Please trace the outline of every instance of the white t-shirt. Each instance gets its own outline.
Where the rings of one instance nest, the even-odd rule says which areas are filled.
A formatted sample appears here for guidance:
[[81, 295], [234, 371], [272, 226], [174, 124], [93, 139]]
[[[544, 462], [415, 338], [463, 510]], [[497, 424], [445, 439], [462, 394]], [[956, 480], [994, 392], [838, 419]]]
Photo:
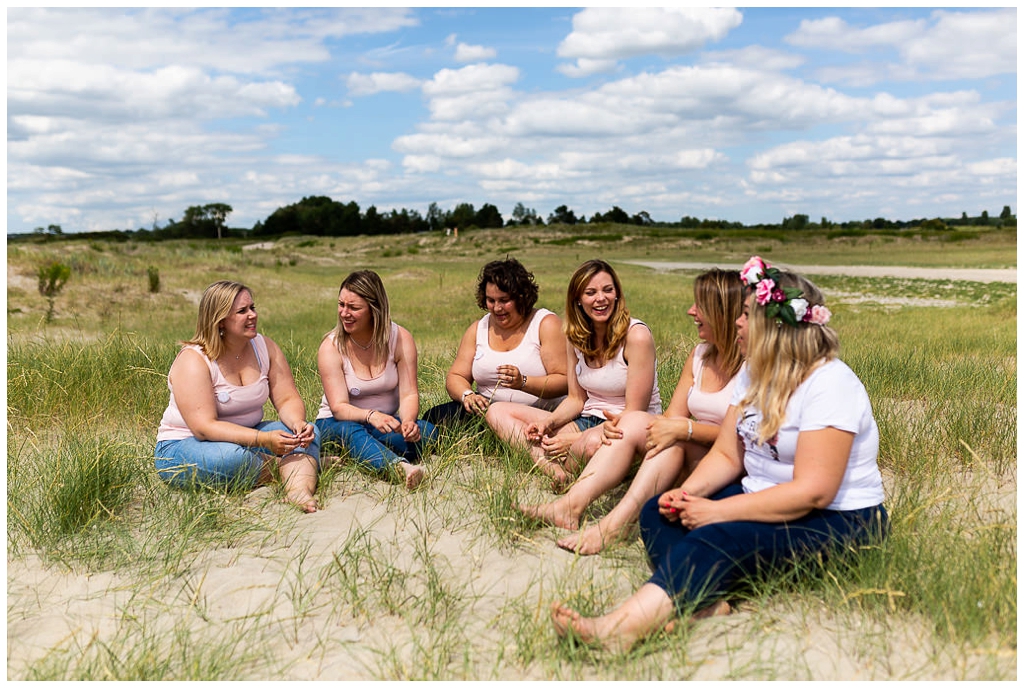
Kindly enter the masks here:
[[[736, 429], [745, 444], [744, 464], [747, 474], [741, 481], [745, 492], [755, 492], [782, 483], [792, 481], [797, 439], [800, 432], [818, 430], [830, 427], [853, 433], [854, 439], [844, 476], [835, 500], [826, 508], [841, 511], [870, 507], [882, 503], [884, 497], [881, 476], [877, 463], [879, 436], [867, 392], [856, 374], [842, 361], [835, 359], [820, 366], [795, 390], [788, 403], [785, 419], [776, 436], [760, 446], [757, 442], [761, 413], [753, 407], [740, 408]], [[732, 403], [738, 406], [750, 383], [749, 372], [745, 366], [739, 374]]]

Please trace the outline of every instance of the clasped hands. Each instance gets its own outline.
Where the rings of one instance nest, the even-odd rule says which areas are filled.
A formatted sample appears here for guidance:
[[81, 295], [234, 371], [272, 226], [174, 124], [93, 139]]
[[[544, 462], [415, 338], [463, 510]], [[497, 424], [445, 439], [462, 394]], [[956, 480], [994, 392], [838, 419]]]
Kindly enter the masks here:
[[281, 430], [262, 431], [269, 439], [269, 444], [263, 444], [276, 455], [283, 456], [294, 452], [300, 448], [307, 449], [315, 437], [315, 428], [311, 423], [303, 421], [299, 428], [291, 433]]
[[714, 516], [717, 502], [689, 494], [681, 487], [667, 491], [658, 497], [659, 512], [663, 518], [671, 522], [677, 521], [686, 528], [691, 530], [720, 520]]
[[407, 421], [402, 421], [395, 417], [378, 411], [372, 412], [366, 422], [379, 431], [383, 433], [399, 432], [407, 442], [416, 442], [420, 440], [420, 430], [418, 425], [415, 420]]

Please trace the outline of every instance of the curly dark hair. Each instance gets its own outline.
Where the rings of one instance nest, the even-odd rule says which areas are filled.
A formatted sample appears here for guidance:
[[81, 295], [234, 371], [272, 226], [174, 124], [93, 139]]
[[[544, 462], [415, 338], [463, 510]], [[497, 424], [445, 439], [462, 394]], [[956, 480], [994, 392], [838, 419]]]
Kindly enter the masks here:
[[492, 284], [500, 290], [508, 294], [514, 300], [518, 314], [524, 317], [531, 312], [538, 299], [539, 289], [532, 274], [515, 258], [510, 257], [503, 260], [489, 262], [482, 268], [478, 278], [477, 291], [477, 304], [482, 310], [486, 310], [486, 287], [488, 283]]

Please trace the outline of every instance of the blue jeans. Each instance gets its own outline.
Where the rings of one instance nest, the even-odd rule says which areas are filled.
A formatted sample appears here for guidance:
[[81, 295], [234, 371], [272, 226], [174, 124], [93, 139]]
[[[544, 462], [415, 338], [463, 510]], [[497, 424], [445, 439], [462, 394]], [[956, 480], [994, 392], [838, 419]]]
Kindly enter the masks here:
[[[173, 485], [186, 486], [198, 483], [223, 486], [232, 485], [251, 488], [255, 486], [264, 462], [273, 457], [272, 451], [264, 448], [248, 447], [229, 442], [203, 441], [193, 437], [180, 440], [166, 440], [158, 442], [155, 449], [155, 466], [160, 478]], [[294, 452], [311, 456], [319, 466], [320, 446], [320, 430], [316, 429], [314, 439], [306, 449], [300, 448]], [[264, 431], [283, 430], [291, 434], [291, 429], [279, 421], [264, 421], [255, 426], [255, 430]]]
[[575, 418], [573, 422], [579, 430], [580, 432], [584, 432], [605, 422], [605, 418], [597, 416], [585, 415], [587, 416], [582, 415]]
[[[888, 517], [883, 505], [850, 511], [815, 510], [801, 518], [779, 524], [748, 521], [738, 521], [712, 524], [691, 530], [662, 517], [658, 510], [659, 495], [649, 500], [642, 509], [639, 519], [641, 533], [653, 571], [650, 582], [664, 589], [681, 611], [699, 609], [723, 598], [737, 583], [762, 571], [789, 565], [796, 561], [820, 554], [825, 555], [845, 545], [877, 542], [887, 533]], [[742, 486], [736, 484], [728, 486], [711, 497], [716, 500], [742, 493]]]
[[333, 441], [343, 446], [356, 461], [368, 465], [379, 472], [400, 461], [418, 461], [424, 446], [432, 444], [436, 440], [437, 430], [433, 424], [424, 420], [417, 421], [421, 436], [420, 442], [408, 443], [400, 432], [385, 433], [366, 423], [354, 421], [339, 421], [332, 418], [322, 418], [315, 421], [324, 442]]

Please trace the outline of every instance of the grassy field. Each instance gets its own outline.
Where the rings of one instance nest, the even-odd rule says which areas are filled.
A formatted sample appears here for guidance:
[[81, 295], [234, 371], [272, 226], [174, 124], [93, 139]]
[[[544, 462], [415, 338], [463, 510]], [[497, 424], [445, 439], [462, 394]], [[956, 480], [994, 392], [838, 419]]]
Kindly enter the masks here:
[[[942, 268], [1016, 268], [1016, 235], [1013, 231], [846, 235], [728, 233], [721, 237], [607, 226], [589, 234], [577, 228], [470, 231], [456, 239], [422, 235], [334, 239], [289, 236], [263, 248], [239, 241], [182, 241], [157, 244], [70, 242], [9, 244], [7, 293], [8, 678], [12, 679], [701, 679], [1016, 679], [1016, 284], [953, 282], [942, 278]], [[658, 344], [660, 392], [667, 399], [697, 335], [687, 315], [695, 271], [657, 272], [622, 261], [647, 260], [741, 263], [752, 254], [790, 264], [935, 267], [935, 280], [821, 277], [847, 361], [866, 383], [882, 433], [881, 458], [894, 533], [885, 546], [852, 559], [808, 568], [799, 579], [771, 582], [746, 592], [734, 615], [655, 637], [626, 657], [600, 656], [556, 639], [545, 614], [549, 601], [568, 598], [586, 611], [610, 607], [647, 578], [642, 547], [636, 539], [596, 557], [578, 558], [554, 548], [555, 528], [537, 529], [516, 514], [516, 500], [543, 498], [545, 483], [529, 471], [529, 459], [496, 444], [487, 434], [445, 438], [427, 466], [431, 479], [415, 494], [348, 465], [322, 476], [322, 511], [306, 518], [279, 504], [267, 487], [250, 494], [187, 493], [166, 488], [152, 473], [152, 446], [167, 397], [166, 374], [181, 339], [192, 336], [199, 294], [214, 279], [238, 279], [254, 288], [261, 331], [282, 345], [312, 418], [321, 396], [314, 355], [320, 339], [335, 323], [337, 285], [349, 271], [364, 267], [379, 271], [391, 297], [393, 318], [412, 331], [420, 350], [421, 409], [444, 400], [443, 379], [462, 331], [479, 315], [472, 292], [482, 263], [513, 254], [534, 272], [541, 287], [540, 305], [562, 312], [566, 281], [578, 262], [600, 256], [617, 266], [632, 313], [650, 324]], [[37, 267], [54, 258], [70, 266], [73, 276], [56, 299], [52, 323], [36, 283]], [[591, 507], [592, 518], [607, 510], [619, 492]]]

